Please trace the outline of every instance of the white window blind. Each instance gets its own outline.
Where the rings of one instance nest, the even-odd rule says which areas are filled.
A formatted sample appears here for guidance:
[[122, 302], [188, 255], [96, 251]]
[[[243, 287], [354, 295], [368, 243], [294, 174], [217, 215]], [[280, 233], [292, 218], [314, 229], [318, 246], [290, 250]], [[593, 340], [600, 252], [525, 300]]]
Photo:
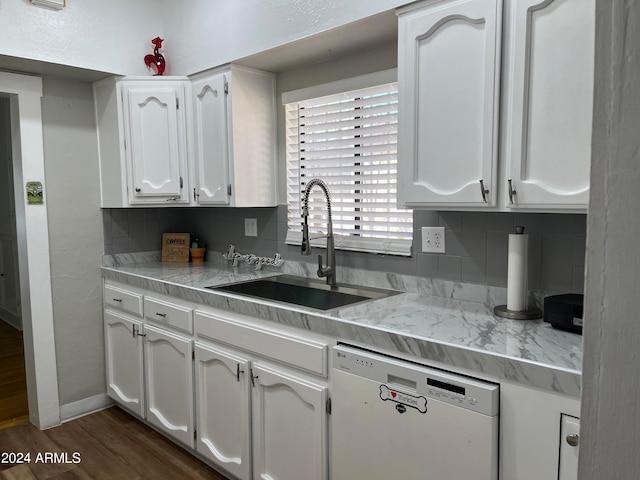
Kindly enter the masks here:
[[[286, 130], [288, 225], [287, 243], [301, 244], [301, 197], [308, 181], [314, 178], [321, 178], [328, 187], [331, 195], [335, 248], [410, 256], [413, 230], [412, 210], [396, 209], [397, 119], [397, 83], [382, 85], [285, 104], [286, 118]], [[311, 234], [326, 232], [327, 211], [325, 197], [318, 187], [311, 192], [309, 204], [309, 228]], [[312, 241], [312, 245], [325, 246], [325, 239]]]

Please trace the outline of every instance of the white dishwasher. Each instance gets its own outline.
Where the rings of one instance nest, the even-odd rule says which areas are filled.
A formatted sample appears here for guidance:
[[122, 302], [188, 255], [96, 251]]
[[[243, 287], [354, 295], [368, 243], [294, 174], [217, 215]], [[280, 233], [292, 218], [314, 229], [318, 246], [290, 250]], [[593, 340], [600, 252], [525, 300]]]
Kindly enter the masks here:
[[392, 478], [407, 480], [498, 480], [499, 391], [498, 385], [434, 369], [344, 345], [333, 347], [332, 396], [332, 446], [331, 450], [332, 480], [388, 480]]

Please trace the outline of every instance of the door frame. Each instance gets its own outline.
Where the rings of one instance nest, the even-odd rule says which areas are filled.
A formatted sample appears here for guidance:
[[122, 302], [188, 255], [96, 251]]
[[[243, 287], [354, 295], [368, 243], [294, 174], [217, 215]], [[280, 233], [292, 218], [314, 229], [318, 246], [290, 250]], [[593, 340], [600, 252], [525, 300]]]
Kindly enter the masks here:
[[[60, 424], [60, 415], [54, 333], [46, 186], [45, 179], [41, 100], [42, 94], [42, 81], [41, 77], [0, 72], [0, 94], [8, 96], [10, 103], [12, 158], [18, 252], [26, 376], [30, 422], [42, 430]], [[27, 204], [25, 185], [26, 181], [42, 182], [45, 204]]]

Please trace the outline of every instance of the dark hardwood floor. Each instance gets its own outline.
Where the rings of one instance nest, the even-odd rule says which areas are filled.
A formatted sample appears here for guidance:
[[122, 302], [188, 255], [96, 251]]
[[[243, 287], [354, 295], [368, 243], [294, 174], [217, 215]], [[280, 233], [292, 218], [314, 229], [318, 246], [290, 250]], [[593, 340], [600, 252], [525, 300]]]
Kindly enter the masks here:
[[[208, 466], [116, 406], [105, 410], [73, 420], [57, 427], [42, 431], [30, 424], [0, 430], [0, 480], [68, 480], [77, 479], [132, 480], [136, 479], [177, 480], [227, 480]], [[16, 464], [5, 463], [8, 459], [5, 451], [13, 454], [30, 452], [30, 463]], [[48, 454], [49, 462], [45, 462]]]
[[22, 332], [0, 319], [0, 429], [29, 422], [26, 380], [24, 358], [24, 352]]

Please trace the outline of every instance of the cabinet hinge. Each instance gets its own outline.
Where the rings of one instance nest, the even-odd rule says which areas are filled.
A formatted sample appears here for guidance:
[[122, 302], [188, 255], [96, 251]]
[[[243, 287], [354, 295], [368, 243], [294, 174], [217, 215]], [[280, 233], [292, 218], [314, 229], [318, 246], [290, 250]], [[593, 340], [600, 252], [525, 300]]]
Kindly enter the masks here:
[[331, 398], [327, 398], [325, 406], [326, 413], [329, 415], [331, 414], [332, 406], [331, 402]]
[[230, 197], [232, 193], [232, 185], [230, 184], [228, 184], [227, 189], [227, 193]]
[[224, 85], [224, 91], [227, 95], [229, 92], [229, 87], [228, 82], [225, 82]]

